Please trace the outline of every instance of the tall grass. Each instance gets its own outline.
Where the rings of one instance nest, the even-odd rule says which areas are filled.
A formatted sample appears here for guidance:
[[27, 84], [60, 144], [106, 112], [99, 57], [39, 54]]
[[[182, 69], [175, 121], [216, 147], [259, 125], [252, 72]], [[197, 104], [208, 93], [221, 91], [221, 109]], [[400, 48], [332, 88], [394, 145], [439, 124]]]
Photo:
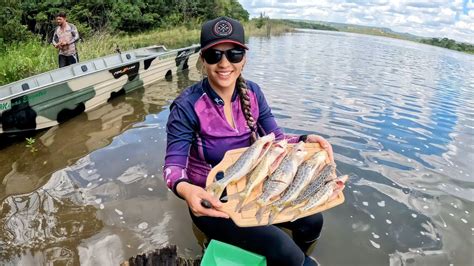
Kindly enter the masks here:
[[[136, 48], [158, 44], [162, 44], [171, 49], [187, 46], [192, 44], [199, 43], [200, 30], [198, 25], [193, 30], [183, 26], [164, 29], [157, 29], [152, 31], [130, 35], [116, 35], [106, 32], [97, 33], [83, 41], [79, 42], [77, 47], [81, 62], [113, 53], [117, 47], [123, 51]], [[31, 39], [26, 42], [9, 45], [6, 51], [0, 53], [0, 86], [6, 84], [37, 74], [57, 68], [58, 64], [58, 55], [56, 49], [49, 43], [42, 42], [38, 39]], [[247, 36], [263, 36], [269, 33], [266, 25], [258, 29], [253, 22], [248, 22], [244, 24]], [[271, 34], [279, 34], [290, 31], [291, 28], [279, 22], [269, 21]]]
[[36, 39], [31, 39], [26, 42], [10, 45], [5, 53], [0, 54], [0, 85], [8, 83], [33, 75], [50, 70], [57, 66], [58, 63], [57, 54], [54, 47], [45, 45]]

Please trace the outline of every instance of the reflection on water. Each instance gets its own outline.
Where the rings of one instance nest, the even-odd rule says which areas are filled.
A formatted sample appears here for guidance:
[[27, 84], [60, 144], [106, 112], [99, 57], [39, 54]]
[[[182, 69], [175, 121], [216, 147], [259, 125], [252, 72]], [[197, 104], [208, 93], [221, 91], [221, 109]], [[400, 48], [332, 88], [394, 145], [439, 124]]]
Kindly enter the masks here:
[[[472, 174], [473, 148], [472, 144], [473, 132], [474, 81], [472, 56], [420, 44], [376, 37], [308, 31], [269, 40], [259, 38], [249, 52], [259, 64], [248, 64], [248, 76], [264, 86], [266, 94], [280, 123], [288, 132], [301, 133], [317, 132], [333, 143], [339, 170], [352, 176], [346, 194], [346, 204], [327, 212], [324, 236], [315, 252], [322, 262], [338, 265], [350, 263], [362, 253], [370, 255], [359, 259], [360, 264], [381, 264], [413, 261], [418, 264], [444, 265], [448, 262], [461, 265], [472, 264], [473, 232], [472, 217], [474, 195]], [[343, 248], [345, 256], [331, 257], [332, 251]], [[310, 42], [312, 50], [304, 49]]]
[[[168, 204], [161, 203], [169, 196], [166, 187], [161, 184], [161, 166], [166, 135], [163, 130], [167, 119], [167, 112], [163, 110], [180, 91], [200, 78], [200, 74], [195, 69], [180, 74], [171, 81], [163, 81], [114, 100], [109, 104], [81, 115], [59, 126], [37, 134], [35, 146], [38, 151], [33, 153], [21, 143], [8, 146], [0, 153], [1, 171], [0, 198], [2, 202], [0, 213], [0, 261], [26, 265], [36, 263], [42, 264], [51, 263], [98, 265], [117, 264], [140, 251], [146, 251], [167, 244], [169, 239], [179, 243], [168, 236], [171, 218], [181, 216], [187, 220], [187, 213], [173, 216], [173, 210], [184, 210], [183, 202], [172, 201]], [[193, 235], [189, 223], [174, 227], [185, 226], [189, 236]], [[187, 243], [187, 238], [180, 243]]]
[[[474, 210], [473, 158], [474, 116], [474, 57], [440, 48], [398, 40], [352, 34], [314, 31], [304, 31], [271, 38], [250, 38], [248, 60], [244, 76], [260, 84], [279, 124], [288, 133], [304, 134], [315, 132], [325, 137], [333, 144], [339, 171], [351, 177], [345, 191], [346, 203], [326, 212], [323, 234], [313, 254], [321, 263], [329, 265], [397, 265], [408, 264], [441, 265], [473, 265], [474, 227], [471, 214]], [[0, 155], [0, 247], [1, 263], [26, 264], [56, 262], [65, 264], [106, 265], [116, 264], [136, 254], [152, 250], [168, 244], [176, 244], [182, 255], [193, 257], [202, 254], [203, 236], [191, 223], [185, 204], [167, 189], [161, 177], [166, 135], [165, 128], [169, 105], [182, 89], [200, 79], [200, 75], [195, 68], [186, 73], [117, 99], [111, 103], [36, 135], [38, 153], [31, 153], [21, 142], [2, 149]]]
[[46, 250], [47, 255], [49, 261], [63, 260], [74, 261], [75, 244], [71, 243], [81, 239], [89, 237], [97, 233], [103, 227], [102, 222], [95, 217], [96, 208], [85, 203], [83, 193], [73, 183], [63, 169], [54, 173], [46, 184], [33, 192], [21, 195], [9, 196], [3, 202], [0, 214], [0, 242], [3, 247], [0, 251], [1, 258], [8, 259], [27, 250], [31, 252]]

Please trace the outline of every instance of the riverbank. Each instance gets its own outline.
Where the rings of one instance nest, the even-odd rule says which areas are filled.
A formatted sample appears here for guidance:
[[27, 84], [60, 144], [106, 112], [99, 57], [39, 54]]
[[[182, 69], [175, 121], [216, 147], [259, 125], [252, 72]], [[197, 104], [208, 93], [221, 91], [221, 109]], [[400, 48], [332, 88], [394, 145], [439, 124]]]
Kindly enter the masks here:
[[[137, 34], [121, 35], [116, 35], [106, 32], [99, 32], [84, 40], [77, 44], [80, 61], [84, 61], [114, 53], [117, 47], [123, 51], [136, 48], [158, 44], [164, 45], [169, 49], [177, 48], [187, 46], [195, 43], [199, 43], [199, 38], [200, 30], [198, 26], [192, 29], [183, 26], [165, 29], [161, 28], [151, 31]], [[34, 75], [57, 68], [57, 51], [50, 43], [44, 42], [38, 39], [32, 39], [28, 41], [11, 45], [4, 53], [0, 53], [0, 86]], [[291, 27], [279, 21], [271, 21], [258, 28], [254, 20], [244, 23], [247, 36], [278, 35], [286, 32], [293, 31]]]

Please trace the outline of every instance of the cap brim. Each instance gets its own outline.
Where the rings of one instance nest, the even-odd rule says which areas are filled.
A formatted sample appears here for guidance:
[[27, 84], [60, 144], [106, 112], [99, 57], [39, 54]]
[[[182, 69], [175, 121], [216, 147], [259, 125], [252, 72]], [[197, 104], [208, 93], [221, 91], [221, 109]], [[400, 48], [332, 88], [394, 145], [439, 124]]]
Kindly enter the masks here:
[[220, 40], [209, 44], [204, 47], [201, 47], [201, 51], [203, 51], [216, 45], [224, 43], [230, 43], [238, 45], [243, 48], [247, 50], [250, 49], [247, 46], [239, 42], [231, 40]]

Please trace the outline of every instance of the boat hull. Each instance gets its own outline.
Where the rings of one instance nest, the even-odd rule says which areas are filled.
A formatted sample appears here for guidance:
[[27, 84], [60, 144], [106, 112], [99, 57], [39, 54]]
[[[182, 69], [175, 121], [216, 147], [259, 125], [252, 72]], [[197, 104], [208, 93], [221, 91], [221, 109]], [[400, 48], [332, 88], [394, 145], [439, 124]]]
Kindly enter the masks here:
[[[36, 130], [51, 127], [81, 113], [105, 104], [111, 99], [165, 78], [190, 67], [195, 67], [199, 56], [199, 45], [168, 51], [163, 47], [144, 48], [105, 57], [77, 64], [38, 75], [15, 83], [0, 87], [0, 134]], [[61, 73], [65, 77], [62, 81]]]

